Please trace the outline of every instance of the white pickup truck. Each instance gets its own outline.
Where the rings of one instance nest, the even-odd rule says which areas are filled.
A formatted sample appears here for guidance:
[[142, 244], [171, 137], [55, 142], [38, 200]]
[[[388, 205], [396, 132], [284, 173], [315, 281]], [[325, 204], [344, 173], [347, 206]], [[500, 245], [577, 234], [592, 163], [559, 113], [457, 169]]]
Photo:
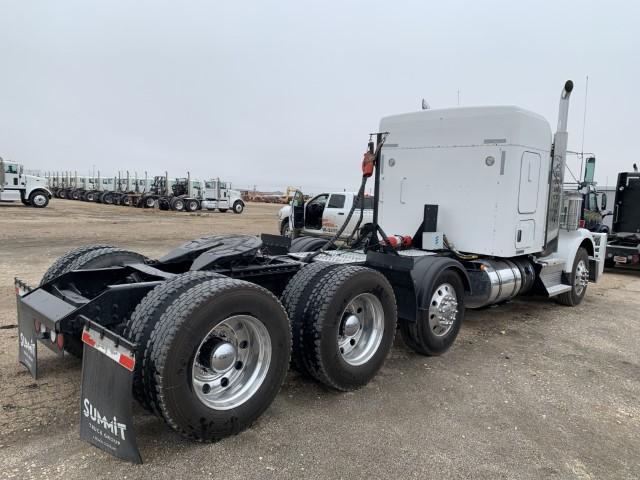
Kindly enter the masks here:
[[[357, 199], [357, 194], [353, 192], [322, 193], [313, 197], [306, 202], [302, 202], [302, 192], [296, 192], [292, 205], [288, 205], [281, 208], [278, 213], [278, 226], [280, 233], [284, 236], [291, 236], [293, 223], [299, 228], [299, 235], [305, 236], [332, 237], [343, 224], [353, 204]], [[365, 197], [363, 216], [360, 228], [372, 223], [373, 217], [373, 197]], [[360, 214], [360, 206], [358, 205], [347, 227], [342, 234], [342, 238], [348, 238], [357, 224]], [[294, 214], [297, 218], [294, 223]]]

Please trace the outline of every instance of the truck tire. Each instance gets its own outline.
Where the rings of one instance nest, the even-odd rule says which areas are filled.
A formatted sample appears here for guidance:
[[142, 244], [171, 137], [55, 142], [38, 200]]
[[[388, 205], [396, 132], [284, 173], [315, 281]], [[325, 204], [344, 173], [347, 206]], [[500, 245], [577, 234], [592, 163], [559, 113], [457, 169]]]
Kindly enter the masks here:
[[194, 199], [187, 199], [186, 204], [186, 211], [190, 212], [194, 212], [200, 209], [200, 204], [198, 200]]
[[154, 208], [155, 206], [155, 198], [151, 196], [146, 196], [148, 197], [143, 197], [143, 207], [146, 208]]
[[240, 214], [243, 212], [245, 204], [240, 200], [236, 200], [233, 205], [233, 212], [236, 214]]
[[180, 212], [184, 212], [185, 210], [185, 203], [184, 199], [176, 197], [173, 197], [170, 202], [170, 206], [171, 210], [177, 211]]
[[55, 261], [44, 274], [40, 282], [40, 286], [69, 271], [69, 265], [79, 257], [91, 251], [106, 248], [114, 248], [113, 246], [104, 244], [99, 244], [95, 245], [90, 245], [82, 246], [67, 252]]
[[65, 199], [67, 198], [66, 191], [63, 189], [61, 189], [58, 193], [58, 197], [61, 199]]
[[327, 239], [318, 238], [314, 237], [299, 237], [292, 240], [289, 252], [293, 253], [306, 252], [313, 252], [319, 250], [327, 243]]
[[[64, 273], [75, 270], [80, 270], [105, 268], [125, 265], [131, 263], [140, 263], [146, 261], [147, 258], [135, 252], [113, 247], [106, 247], [104, 248], [94, 249], [78, 256], [68, 263]], [[69, 353], [77, 357], [82, 357], [83, 349], [83, 344], [80, 338], [67, 335], [65, 338], [65, 344], [64, 349]]]
[[569, 276], [569, 282], [572, 287], [570, 291], [557, 295], [555, 298], [558, 303], [568, 306], [575, 306], [581, 303], [586, 293], [589, 277], [589, 273], [588, 269], [589, 263], [588, 253], [584, 248], [580, 247], [577, 251], [574, 261], [571, 273]]
[[96, 200], [96, 194], [93, 192], [87, 192], [84, 199], [88, 202], [95, 202]]
[[120, 200], [120, 205], [125, 206], [131, 206], [131, 197], [128, 195], [123, 195]]
[[[451, 269], [445, 269], [438, 274], [427, 297], [431, 299], [429, 309], [418, 311], [419, 318], [414, 321], [401, 320], [400, 325], [400, 331], [406, 345], [418, 353], [431, 356], [439, 355], [447, 351], [456, 339], [464, 317], [464, 287], [460, 276]], [[422, 296], [420, 291], [417, 296]]]
[[133, 263], [143, 263], [148, 260], [147, 257], [135, 252], [115, 247], [105, 247], [107, 248], [95, 249], [90, 251], [74, 259], [68, 266], [67, 271], [79, 270], [96, 269], [127, 265]]
[[339, 265], [325, 262], [317, 262], [305, 266], [298, 271], [289, 281], [281, 297], [281, 301], [289, 317], [291, 323], [292, 339], [292, 364], [296, 370], [302, 373], [308, 373], [304, 366], [302, 350], [302, 335], [305, 316], [309, 298], [311, 294], [320, 282], [320, 278], [332, 270], [338, 267]]
[[285, 378], [290, 358], [291, 336], [287, 315], [279, 301], [267, 290], [254, 284], [240, 280], [226, 278], [206, 281], [183, 292], [161, 316], [151, 335], [153, 347], [149, 357], [156, 392], [155, 407], [169, 426], [184, 437], [200, 441], [215, 441], [240, 432], [249, 427], [269, 406], [276, 396]]
[[29, 205], [38, 208], [44, 208], [48, 205], [49, 201], [49, 196], [47, 193], [40, 190], [36, 190], [29, 195]]
[[77, 190], [73, 190], [70, 195], [70, 198], [74, 200], [79, 200], [80, 198], [80, 192]]
[[150, 397], [156, 392], [149, 390], [150, 380], [152, 372], [149, 366], [149, 355], [153, 347], [149, 341], [153, 330], [161, 315], [178, 296], [195, 285], [204, 281], [222, 277], [219, 273], [203, 271], [195, 271], [182, 274], [159, 285], [149, 292], [136, 307], [130, 318], [125, 324], [123, 335], [137, 345], [136, 360], [133, 376], [133, 395], [147, 411], [153, 411], [153, 402]]
[[310, 375], [323, 384], [340, 391], [352, 391], [368, 383], [380, 369], [393, 343], [396, 329], [397, 312], [393, 288], [381, 273], [365, 267], [340, 265], [318, 281], [308, 301], [302, 321], [302, 334], [296, 349], [300, 351], [304, 368]]
[[289, 219], [284, 219], [281, 224], [280, 231], [281, 236], [287, 237], [291, 237], [291, 232]]

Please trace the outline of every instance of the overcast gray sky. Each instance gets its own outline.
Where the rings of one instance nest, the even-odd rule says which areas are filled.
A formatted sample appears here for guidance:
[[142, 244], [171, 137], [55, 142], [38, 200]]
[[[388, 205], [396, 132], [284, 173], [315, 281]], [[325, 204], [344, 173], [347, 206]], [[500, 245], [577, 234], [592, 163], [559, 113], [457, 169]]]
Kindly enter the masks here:
[[615, 182], [616, 173], [640, 161], [637, 150], [640, 64], [640, 1], [371, 1], [309, 2], [291, 0], [227, 2], [201, 1], [14, 1], [0, 0], [0, 156], [24, 162], [27, 168], [90, 171], [93, 165], [110, 175], [118, 169], [181, 176], [188, 169], [196, 176], [218, 176], [241, 186], [278, 187], [301, 185], [308, 190], [358, 188], [360, 159], [369, 131], [375, 131], [381, 116], [418, 109], [424, 96], [433, 108], [456, 106], [458, 89], [462, 105], [515, 104], [543, 114], [555, 129], [558, 95], [565, 79], [575, 80], [569, 120], [570, 148], [580, 150], [586, 74], [590, 75], [585, 150], [598, 153], [596, 177], [600, 184]]

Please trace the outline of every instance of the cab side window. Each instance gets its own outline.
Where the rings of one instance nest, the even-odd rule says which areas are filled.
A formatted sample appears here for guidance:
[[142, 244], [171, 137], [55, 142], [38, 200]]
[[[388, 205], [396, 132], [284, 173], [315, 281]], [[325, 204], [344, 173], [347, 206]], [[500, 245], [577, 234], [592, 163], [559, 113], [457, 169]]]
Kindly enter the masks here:
[[9, 164], [8, 166], [7, 164], [5, 171], [10, 174], [16, 174], [18, 173], [18, 169], [16, 165], [13, 165]]
[[345, 200], [345, 195], [341, 194], [332, 194], [330, 198], [326, 207], [327, 208], [334, 208], [339, 209], [344, 208]]

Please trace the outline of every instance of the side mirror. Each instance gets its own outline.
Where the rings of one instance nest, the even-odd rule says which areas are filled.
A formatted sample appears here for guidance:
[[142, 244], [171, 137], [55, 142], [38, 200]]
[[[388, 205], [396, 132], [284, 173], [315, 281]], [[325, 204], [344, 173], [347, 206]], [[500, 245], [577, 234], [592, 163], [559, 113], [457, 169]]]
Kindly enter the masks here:
[[607, 205], [607, 197], [606, 193], [602, 193], [601, 198], [601, 207], [600, 205], [601, 210], [605, 210]]
[[586, 159], [584, 178], [584, 184], [592, 184], [594, 180], [596, 157], [590, 157]]

